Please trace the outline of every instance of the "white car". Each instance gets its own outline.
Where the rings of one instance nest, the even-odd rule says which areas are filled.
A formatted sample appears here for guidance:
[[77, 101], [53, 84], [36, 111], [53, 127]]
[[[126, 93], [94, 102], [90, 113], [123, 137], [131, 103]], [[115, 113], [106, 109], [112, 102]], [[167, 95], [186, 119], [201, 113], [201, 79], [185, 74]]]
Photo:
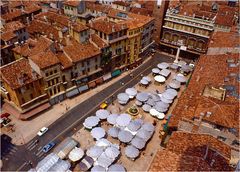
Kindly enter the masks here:
[[44, 134], [48, 131], [48, 128], [47, 127], [43, 127], [37, 134], [38, 136], [42, 136]]

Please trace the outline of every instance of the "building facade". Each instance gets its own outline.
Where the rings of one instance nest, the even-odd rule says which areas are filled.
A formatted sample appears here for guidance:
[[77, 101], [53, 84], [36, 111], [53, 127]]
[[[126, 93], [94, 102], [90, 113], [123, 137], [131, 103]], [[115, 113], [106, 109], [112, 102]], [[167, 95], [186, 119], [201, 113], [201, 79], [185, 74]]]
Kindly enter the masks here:
[[[8, 107], [7, 109], [11, 109], [10, 111], [14, 112], [11, 108], [13, 106], [20, 119], [26, 119], [31, 116], [36, 114], [30, 111], [31, 110], [48, 102], [48, 96], [45, 92], [43, 78], [35, 71], [31, 67], [27, 59], [20, 59], [4, 66], [0, 69], [1, 73], [1, 78], [3, 83], [2, 87], [5, 87], [0, 91], [5, 90], [4, 94], [6, 98], [5, 101]], [[45, 108], [50, 107], [48, 106], [44, 105]]]
[[168, 10], [164, 19], [164, 22], [162, 31], [161, 42], [160, 44], [171, 49], [172, 49], [172, 54], [178, 47], [182, 46], [180, 45], [187, 47], [186, 51], [195, 54], [199, 55], [203, 53], [206, 53], [209, 40], [213, 31], [213, 25], [214, 27], [213, 21], [203, 20], [205, 19], [199, 19], [192, 17], [176, 14], [175, 13]]

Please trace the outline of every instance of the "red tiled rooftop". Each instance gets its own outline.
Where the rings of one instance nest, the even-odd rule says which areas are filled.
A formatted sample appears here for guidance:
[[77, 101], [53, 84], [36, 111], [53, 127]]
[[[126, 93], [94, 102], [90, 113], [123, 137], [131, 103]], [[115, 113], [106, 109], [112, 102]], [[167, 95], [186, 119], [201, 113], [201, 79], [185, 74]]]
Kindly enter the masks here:
[[11, 31], [9, 30], [14, 31], [19, 30], [26, 27], [25, 26], [24, 24], [23, 24], [19, 21], [13, 21], [6, 23], [4, 26], [4, 27], [6, 31]]
[[78, 22], [76, 22], [72, 24], [72, 27], [74, 31], [79, 32], [83, 31], [88, 29], [88, 27]]
[[113, 1], [112, 4], [121, 5], [119, 6], [129, 7], [131, 5], [129, 3], [122, 1]]
[[[194, 118], [200, 118], [200, 112], [212, 112], [212, 115], [209, 117], [204, 117], [203, 120], [226, 127], [238, 129], [239, 125], [239, 103], [237, 98], [229, 95], [228, 92], [224, 101], [209, 97], [206, 97], [202, 95], [204, 88], [208, 86], [217, 88], [222, 87], [225, 85], [231, 85], [235, 86], [238, 94], [239, 94], [239, 83], [235, 77], [229, 77], [230, 73], [238, 74], [239, 70], [238, 66], [232, 68], [228, 67], [227, 59], [234, 59], [236, 63], [239, 58], [239, 54], [228, 54], [226, 55], [205, 55], [201, 56], [193, 73], [188, 87], [178, 100], [178, 102], [172, 113], [173, 114], [169, 123], [169, 127], [177, 127], [178, 123], [182, 118], [186, 118], [190, 120]], [[231, 79], [227, 82], [224, 82], [224, 77], [228, 77]]]
[[2, 18], [3, 19], [7, 21], [10, 21], [15, 19], [16, 18], [21, 16], [22, 15], [24, 14], [20, 11], [22, 10], [17, 9], [16, 8], [14, 12], [10, 12], [5, 14], [1, 16]]
[[1, 39], [4, 41], [8, 41], [18, 36], [15, 35], [17, 34], [15, 34], [11, 31], [7, 32], [5, 32], [1, 34]]
[[66, 69], [72, 66], [72, 63], [70, 59], [68, 59], [68, 57], [63, 53], [61, 52], [57, 54], [57, 58], [58, 58], [63, 67], [63, 69]]
[[41, 7], [36, 4], [32, 3], [33, 4], [28, 4], [30, 5], [25, 6], [24, 11], [25, 13], [29, 14], [33, 13], [37, 11], [41, 11]]
[[47, 35], [47, 37], [52, 39], [52, 38], [56, 40], [60, 39], [59, 38], [59, 34], [57, 29], [53, 27], [52, 26], [51, 24], [43, 22], [44, 21], [37, 20], [33, 20], [29, 26], [27, 26], [27, 29], [28, 33], [34, 35], [36, 33], [43, 35]]
[[[173, 132], [167, 144], [167, 148], [164, 150], [159, 150], [154, 158], [153, 162], [151, 164], [149, 171], [220, 171], [229, 171], [234, 170], [229, 166], [229, 162], [231, 157], [231, 148], [227, 145], [213, 137], [209, 135], [201, 134], [195, 134], [178, 131]], [[211, 164], [213, 161], [214, 160], [214, 164]]]
[[78, 6], [80, 1], [66, 0], [68, 1], [64, 1], [64, 5], [66, 5], [76, 7]]
[[98, 55], [101, 53], [99, 49], [89, 42], [87, 43], [82, 44], [77, 42], [78, 41], [72, 40], [71, 40], [69, 44], [63, 48], [63, 50], [68, 57], [73, 61], [71, 62], [78, 62]]
[[148, 16], [152, 16], [153, 11], [151, 11], [145, 8], [140, 8], [132, 7], [130, 10], [130, 12], [137, 14]]
[[88, 9], [92, 11], [96, 11], [100, 12], [107, 13], [110, 8], [111, 10], [111, 6], [101, 4], [97, 4], [91, 1], [86, 1], [86, 9]]
[[112, 33], [121, 31], [127, 29], [126, 25], [122, 24], [118, 24], [110, 21], [104, 20], [97, 19], [99, 20], [95, 20], [90, 23], [89, 22], [89, 27], [93, 29], [107, 34], [111, 34]]
[[230, 160], [231, 156], [231, 150], [230, 146], [227, 145], [221, 141], [220, 141], [212, 136], [205, 134], [196, 134], [179, 131], [175, 131], [177, 132], [173, 132], [167, 144], [167, 149], [171, 151], [179, 154], [183, 154], [185, 153], [189, 155], [194, 156], [203, 157], [205, 148], [208, 145], [209, 149], [213, 149], [217, 152], [219, 153], [227, 159]]
[[56, 23], [60, 25], [62, 27], [66, 26], [67, 27], [68, 27], [69, 19], [70, 18], [64, 15], [58, 14], [57, 13], [48, 11], [49, 12], [44, 12], [37, 15], [34, 17], [42, 21], [46, 22], [45, 18], [46, 18], [48, 22], [52, 23]]
[[211, 168], [209, 166], [202, 158], [190, 156], [188, 155], [184, 155], [172, 152], [168, 150], [158, 150], [157, 154], [156, 154], [152, 163], [148, 171], [157, 171], [155, 172], [164, 171], [210, 171]]
[[[13, 89], [16, 89], [26, 84], [28, 84], [40, 78], [40, 76], [36, 73], [33, 75], [31, 66], [30, 65], [27, 59], [21, 59], [1, 67], [0, 70], [1, 76], [4, 81]], [[22, 77], [23, 83], [21, 80]]]
[[48, 51], [44, 51], [35, 55], [29, 57], [29, 59], [31, 59], [34, 63], [38, 65], [40, 69], [44, 69], [60, 63], [60, 62], [56, 56], [53, 52], [50, 51], [52, 50], [46, 50]]
[[106, 47], [109, 45], [101, 39], [97, 34], [92, 34], [91, 36], [91, 40], [101, 49]]

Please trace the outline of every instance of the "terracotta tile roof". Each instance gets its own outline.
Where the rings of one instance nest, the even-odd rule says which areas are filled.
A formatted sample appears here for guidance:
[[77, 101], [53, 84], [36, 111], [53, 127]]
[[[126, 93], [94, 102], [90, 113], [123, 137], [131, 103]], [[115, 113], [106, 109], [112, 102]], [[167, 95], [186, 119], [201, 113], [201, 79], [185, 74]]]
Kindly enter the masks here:
[[29, 59], [31, 59], [34, 63], [38, 65], [40, 69], [44, 69], [60, 63], [60, 62], [56, 56], [51, 50], [47, 50], [47, 51], [42, 52], [35, 55], [29, 57]]
[[179, 131], [175, 131], [177, 132], [173, 132], [167, 144], [167, 149], [173, 152], [180, 154], [186, 153], [187, 154], [193, 156], [203, 157], [205, 153], [205, 149], [204, 151], [205, 146], [209, 146], [209, 149], [213, 149], [227, 159], [230, 160], [231, 156], [231, 147], [219, 140], [210, 135], [204, 134], [196, 134]]
[[122, 1], [113, 1], [112, 4], [114, 4], [126, 7], [130, 7], [130, 4], [126, 2]]
[[4, 41], [8, 41], [18, 36], [15, 35], [17, 34], [15, 34], [11, 31], [7, 32], [5, 32], [1, 34], [1, 39]]
[[77, 7], [78, 6], [80, 1], [76, 1], [69, 0], [65, 1], [64, 0], [64, 5], [72, 6]]
[[[189, 84], [187, 89], [181, 96], [178, 100], [178, 102], [172, 113], [173, 114], [169, 123], [169, 127], [177, 127], [178, 123], [182, 118], [186, 118], [191, 120], [195, 117], [200, 119], [200, 112], [212, 112], [212, 115], [209, 117], [204, 117], [203, 120], [229, 128], [233, 128], [238, 129], [239, 110], [238, 108], [239, 103], [237, 98], [232, 96], [229, 92], [226, 92], [225, 100], [223, 101], [214, 98], [208, 97], [203, 96], [202, 93], [206, 86], [213, 87], [217, 88], [222, 87], [229, 85], [235, 86], [236, 90], [236, 94], [239, 94], [239, 83], [235, 77], [231, 77], [230, 76], [231, 73], [239, 74], [238, 67], [229, 67], [227, 63], [227, 59], [234, 59], [236, 63], [239, 58], [239, 54], [228, 54], [226, 55], [205, 55], [201, 56], [193, 73]], [[231, 78], [228, 82], [224, 82], [225, 77], [229, 77]]]
[[104, 33], [109, 34], [121, 31], [127, 29], [127, 26], [123, 24], [118, 24], [110, 21], [104, 20], [103, 20], [97, 19], [99, 20], [95, 20], [90, 23], [89, 24], [88, 26], [93, 29]]
[[[133, 21], [137, 24], [135, 25], [142, 25], [142, 26], [149, 23], [150, 22], [154, 20], [154, 18], [152, 17], [147, 16], [133, 13], [129, 12], [127, 12], [115, 9], [111, 9], [110, 11], [109, 9], [108, 15], [109, 17], [122, 19], [122, 20], [126, 21], [131, 20], [135, 20]], [[126, 18], [120, 17], [119, 13], [122, 13], [126, 15], [127, 16]]]
[[23, 86], [24, 85], [31, 83], [34, 81], [40, 79], [38, 78], [42, 78], [35, 72], [33, 74], [33, 71], [27, 59], [21, 59], [1, 67], [0, 70], [1, 76], [4, 81], [13, 89], [16, 89]]
[[[173, 132], [168, 142], [166, 150], [159, 150], [156, 155], [150, 167], [149, 171], [229, 171], [234, 170], [229, 166], [229, 162], [231, 155], [231, 150], [229, 146], [209, 135], [198, 134], [194, 134], [177, 131], [178, 132]], [[213, 159], [215, 162], [211, 164]], [[206, 151], [208, 146], [208, 152]], [[207, 155], [205, 159], [204, 158], [205, 155]]]
[[240, 38], [239, 33], [235, 32], [214, 32], [212, 36], [211, 40], [209, 44], [209, 48], [214, 47], [239, 47], [240, 45], [240, 40], [239, 42]]
[[9, 21], [13, 20], [18, 17], [24, 14], [20, 11], [22, 10], [17, 9], [16, 8], [14, 12], [10, 12], [5, 14], [1, 16], [2, 18], [3, 19], [7, 21]]
[[15, 8], [23, 5], [21, 1], [9, 1], [8, 5], [9, 5], [10, 8]]
[[58, 58], [63, 67], [63, 69], [66, 69], [72, 66], [72, 62], [71, 61], [64, 53], [61, 52], [57, 54], [57, 58]]
[[68, 27], [69, 19], [70, 18], [64, 15], [58, 14], [57, 13], [48, 11], [49, 12], [44, 12], [39, 14], [35, 16], [36, 19], [46, 22], [45, 18], [46, 18], [48, 22], [52, 23], [56, 23], [59, 24], [60, 27], [64, 27], [64, 26]]
[[59, 40], [59, 36], [58, 31], [56, 28], [52, 27], [52, 25], [48, 23], [43, 22], [39, 20], [33, 20], [29, 26], [27, 26], [27, 29], [28, 33], [34, 35], [36, 33], [44, 35], [47, 35], [47, 37], [52, 39], [52, 38], [56, 40]]
[[41, 37], [37, 39], [37, 43], [32, 48], [30, 53], [29, 56], [32, 56], [40, 53], [47, 50], [51, 46], [53, 42], [49, 39], [42, 36]]
[[132, 7], [130, 10], [130, 12], [137, 14], [148, 16], [152, 16], [153, 12], [151, 9], [151, 11], [145, 8], [140, 8]]
[[86, 8], [92, 11], [96, 11], [106, 13], [108, 13], [108, 10], [111, 9], [111, 6], [101, 4], [97, 4], [93, 2], [89, 1], [86, 1]]
[[73, 61], [71, 62], [78, 62], [98, 55], [101, 53], [99, 49], [89, 42], [87, 43], [81, 44], [74, 40], [71, 40], [69, 44], [63, 48], [64, 53]]
[[220, 12], [218, 12], [214, 23], [219, 25], [228, 26], [230, 27], [234, 25], [234, 14], [225, 12], [226, 13]]
[[9, 30], [14, 31], [19, 30], [25, 28], [26, 26], [19, 21], [13, 21], [6, 23], [4, 26], [4, 27], [6, 31], [11, 31]]
[[83, 31], [88, 29], [88, 27], [78, 22], [76, 22], [72, 24], [72, 27], [74, 31], [79, 32]]
[[152, 163], [148, 171], [157, 171], [155, 172], [164, 171], [210, 171], [211, 169], [207, 163], [201, 158], [192, 156], [179, 154], [172, 152], [168, 150], [158, 150], [157, 154], [156, 154]]
[[28, 14], [29, 14], [33, 13], [37, 11], [41, 11], [41, 7], [36, 4], [32, 3], [30, 4], [26, 6], [25, 5], [24, 12]]
[[91, 40], [101, 49], [110, 46], [96, 34], [92, 34], [91, 36]]

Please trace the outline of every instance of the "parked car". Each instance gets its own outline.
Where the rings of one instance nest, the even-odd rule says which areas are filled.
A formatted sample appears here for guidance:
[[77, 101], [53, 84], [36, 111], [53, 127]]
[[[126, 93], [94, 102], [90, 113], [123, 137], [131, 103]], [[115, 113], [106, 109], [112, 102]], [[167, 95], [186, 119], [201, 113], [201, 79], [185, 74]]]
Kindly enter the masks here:
[[52, 149], [56, 144], [53, 142], [51, 142], [49, 143], [42, 148], [42, 151], [46, 153]]
[[11, 115], [8, 113], [3, 113], [2, 115], [1, 113], [1, 118], [7, 118]]
[[108, 105], [106, 102], [104, 102], [100, 105], [100, 109], [106, 109]]
[[40, 130], [37, 134], [38, 136], [42, 136], [44, 134], [48, 131], [48, 128], [46, 127], [44, 127], [41, 129]]

